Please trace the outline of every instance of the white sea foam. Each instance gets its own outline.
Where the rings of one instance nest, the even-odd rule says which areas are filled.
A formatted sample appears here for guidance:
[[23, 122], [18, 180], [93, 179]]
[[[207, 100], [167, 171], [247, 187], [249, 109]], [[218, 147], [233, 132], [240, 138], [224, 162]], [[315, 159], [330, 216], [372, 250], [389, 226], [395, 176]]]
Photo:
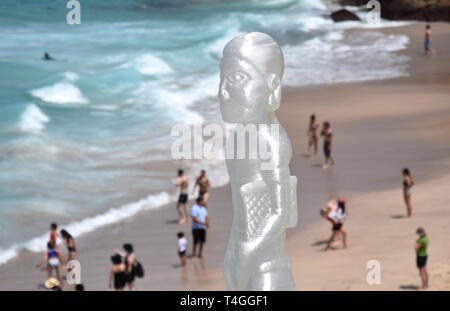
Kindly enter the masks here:
[[56, 104], [86, 104], [90, 101], [82, 94], [81, 90], [72, 83], [65, 82], [61, 82], [53, 85], [32, 90], [31, 93], [34, 97], [38, 98], [46, 102]]
[[21, 118], [19, 126], [21, 131], [33, 133], [37, 134], [41, 133], [45, 128], [45, 123], [49, 122], [50, 118], [41, 111], [35, 104], [30, 104], [26, 109], [21, 116]]
[[[140, 211], [159, 207], [170, 202], [173, 198], [166, 192], [162, 192], [155, 195], [151, 195], [138, 201], [130, 203], [118, 208], [113, 208], [102, 214], [69, 224], [65, 226], [61, 226], [71, 233], [75, 237], [92, 231], [100, 227], [118, 222], [124, 219], [134, 216]], [[3, 264], [15, 257], [22, 250], [26, 250], [34, 252], [44, 251], [48, 240], [48, 234], [44, 234], [40, 236], [23, 243], [14, 245], [7, 249], [0, 249], [0, 264]]]
[[73, 82], [74, 82], [79, 79], [79, 75], [73, 72], [66, 72], [65, 71], [64, 76], [68, 81]]
[[161, 59], [151, 54], [147, 53], [147, 54], [142, 55], [130, 62], [120, 67], [125, 68], [133, 67], [142, 74], [147, 75], [162, 75], [169, 74], [173, 73], [173, 70], [169, 64]]

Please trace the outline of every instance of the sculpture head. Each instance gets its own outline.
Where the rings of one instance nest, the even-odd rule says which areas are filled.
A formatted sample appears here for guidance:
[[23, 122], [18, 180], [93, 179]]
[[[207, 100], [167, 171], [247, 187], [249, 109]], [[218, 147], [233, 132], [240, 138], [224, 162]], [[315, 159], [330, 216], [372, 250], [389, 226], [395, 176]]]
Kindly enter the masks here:
[[283, 75], [284, 65], [284, 58], [281, 50], [277, 43], [269, 36], [265, 34], [257, 32], [253, 32], [238, 36], [229, 42], [225, 47], [223, 51], [223, 57], [220, 66], [220, 74], [219, 97], [221, 113], [224, 121], [231, 123], [245, 123], [260, 117], [278, 109], [281, 101], [281, 80]]

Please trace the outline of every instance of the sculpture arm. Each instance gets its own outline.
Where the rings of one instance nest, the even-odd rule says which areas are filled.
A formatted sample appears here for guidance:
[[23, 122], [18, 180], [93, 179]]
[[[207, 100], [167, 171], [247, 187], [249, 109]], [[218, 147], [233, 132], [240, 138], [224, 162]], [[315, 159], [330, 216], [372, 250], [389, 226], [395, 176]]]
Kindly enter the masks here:
[[271, 195], [273, 207], [273, 213], [262, 222], [255, 238], [242, 244], [243, 252], [248, 256], [257, 255], [258, 250], [262, 249], [271, 242], [271, 238], [280, 234], [286, 229], [286, 222], [287, 222], [290, 187], [289, 179], [290, 175], [289, 168], [277, 166], [274, 170], [261, 172], [263, 179], [268, 186], [268, 189]]

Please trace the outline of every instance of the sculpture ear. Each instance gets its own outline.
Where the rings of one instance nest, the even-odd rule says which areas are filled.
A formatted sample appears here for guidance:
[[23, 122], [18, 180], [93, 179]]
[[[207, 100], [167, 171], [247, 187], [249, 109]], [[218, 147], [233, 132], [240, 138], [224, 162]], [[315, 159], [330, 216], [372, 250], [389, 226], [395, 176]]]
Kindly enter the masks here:
[[268, 107], [270, 111], [274, 111], [278, 109], [280, 105], [281, 101], [281, 80], [277, 75], [273, 73], [269, 75], [268, 80], [268, 86], [271, 93], [269, 97]]

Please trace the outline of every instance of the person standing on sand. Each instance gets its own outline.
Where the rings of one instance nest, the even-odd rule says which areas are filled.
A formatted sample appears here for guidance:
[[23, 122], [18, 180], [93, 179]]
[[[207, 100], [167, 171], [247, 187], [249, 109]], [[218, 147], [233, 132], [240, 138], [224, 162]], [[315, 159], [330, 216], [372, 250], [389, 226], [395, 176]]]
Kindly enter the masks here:
[[427, 55], [434, 52], [434, 51], [431, 47], [431, 27], [428, 23], [428, 25], [426, 25], [425, 36], [424, 44], [425, 54]]
[[347, 240], [346, 242], [347, 233], [343, 226], [344, 221], [347, 216], [346, 209], [346, 200], [340, 197], [337, 201], [337, 208], [329, 212], [328, 217], [333, 225], [332, 230], [332, 234], [326, 245], [325, 251], [331, 249], [331, 245], [340, 234], [343, 242], [343, 248], [347, 248]]
[[76, 249], [74, 240], [72, 236], [66, 230], [62, 229], [60, 232], [61, 235], [68, 250], [68, 261], [75, 259], [76, 255]]
[[192, 256], [195, 257], [197, 253], [197, 245], [199, 245], [198, 257], [203, 259], [202, 253], [203, 247], [206, 242], [206, 230], [209, 226], [209, 220], [208, 213], [206, 208], [206, 204], [203, 197], [198, 197], [196, 203], [191, 209], [192, 224], [193, 246], [193, 252]]
[[[182, 224], [186, 222], [187, 222], [189, 213], [187, 207], [188, 195], [189, 179], [187, 175], [185, 175], [183, 170], [179, 168], [178, 172], [178, 176], [176, 182], [176, 186], [180, 188], [180, 191], [178, 200], [177, 205], [177, 209], [179, 216], [179, 223]], [[183, 213], [184, 210], [184, 215]]]
[[178, 241], [178, 254], [180, 258], [181, 264], [180, 264], [183, 268], [186, 264], [186, 259], [187, 241], [185, 237], [183, 232], [179, 232], [177, 233]]
[[128, 286], [130, 291], [132, 291], [136, 289], [134, 284], [135, 280], [135, 272], [133, 268], [136, 261], [136, 254], [135, 256], [133, 245], [129, 243], [127, 243], [122, 246], [125, 251], [124, 261], [126, 269], [126, 282]]
[[404, 201], [406, 205], [407, 209], [407, 217], [411, 217], [412, 215], [412, 204], [411, 202], [412, 188], [414, 185], [414, 181], [408, 168], [404, 168], [402, 172], [404, 179], [402, 184], [403, 186], [403, 193]]
[[51, 223], [50, 227], [49, 242], [55, 243], [53, 244], [55, 245], [53, 246], [58, 247], [58, 243], [57, 245], [58, 239], [58, 231], [57, 233], [58, 225], [55, 223]]
[[[317, 154], [318, 146], [318, 128], [319, 126], [316, 120], [316, 116], [313, 113], [310, 117], [310, 121], [307, 135], [308, 137], [308, 157], [310, 157]], [[311, 149], [313, 149], [313, 152], [311, 152]]]
[[323, 168], [327, 168], [333, 165], [334, 165], [334, 160], [332, 156], [331, 157], [332, 150], [333, 132], [329, 121], [325, 121], [322, 128], [321, 132], [321, 136], [324, 136], [324, 143], [323, 147], [325, 159], [325, 164], [324, 162]]
[[53, 241], [49, 241], [47, 244], [47, 249], [44, 255], [44, 259], [37, 265], [37, 267], [41, 267], [45, 264], [47, 269], [48, 275], [48, 279], [52, 278], [53, 271], [55, 271], [56, 277], [58, 281], [62, 284], [62, 279], [60, 269], [61, 266], [64, 265], [64, 259], [60, 252], [56, 249], [55, 243]]
[[429, 243], [429, 240], [423, 228], [419, 227], [416, 232], [419, 236], [419, 239], [415, 242], [416, 260], [417, 267], [419, 271], [422, 282], [422, 289], [428, 289], [428, 273], [426, 268], [427, 260], [427, 251]]
[[200, 175], [197, 177], [196, 182], [194, 186], [194, 193], [197, 186], [199, 187], [199, 192], [198, 196], [201, 197], [203, 197], [205, 204], [207, 204], [209, 197], [209, 192], [208, 190], [210, 186], [210, 184], [209, 180], [206, 176], [206, 172], [205, 170], [201, 170]]
[[113, 254], [115, 255], [111, 256], [112, 266], [110, 272], [109, 283], [109, 287], [111, 288], [114, 286], [115, 291], [123, 291], [126, 285], [127, 278], [126, 273], [126, 268], [124, 262], [123, 264], [122, 256], [119, 254]]

